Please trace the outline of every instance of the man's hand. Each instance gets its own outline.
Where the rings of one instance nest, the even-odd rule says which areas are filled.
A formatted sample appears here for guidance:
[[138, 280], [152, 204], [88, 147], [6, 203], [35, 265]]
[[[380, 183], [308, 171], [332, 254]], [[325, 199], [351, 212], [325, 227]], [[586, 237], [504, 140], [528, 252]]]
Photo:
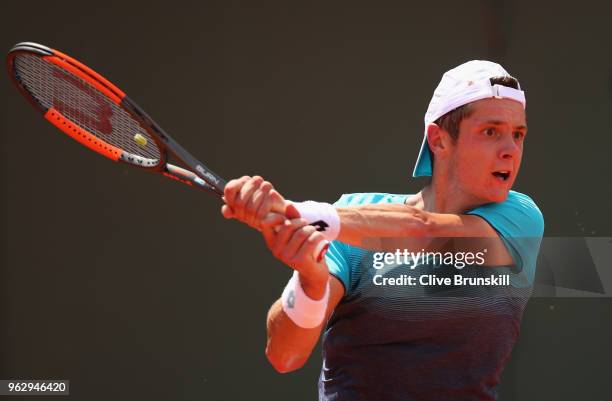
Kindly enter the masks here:
[[[311, 299], [319, 299], [323, 297], [329, 276], [325, 259], [316, 260], [314, 255], [315, 251], [325, 239], [323, 235], [301, 218], [287, 218], [287, 216], [271, 212], [262, 222], [261, 228], [266, 244], [275, 257], [291, 268], [299, 272], [301, 285], [305, 292]], [[297, 210], [290, 204], [287, 209], [288, 217], [297, 216]]]
[[274, 212], [284, 215], [289, 204], [273, 187], [271, 183], [258, 176], [243, 176], [241, 178], [229, 181], [226, 186], [224, 192], [224, 197], [225, 205], [223, 205], [221, 211], [224, 217], [229, 219], [232, 218], [239, 220], [256, 229], [262, 231], [261, 222], [270, 212]]

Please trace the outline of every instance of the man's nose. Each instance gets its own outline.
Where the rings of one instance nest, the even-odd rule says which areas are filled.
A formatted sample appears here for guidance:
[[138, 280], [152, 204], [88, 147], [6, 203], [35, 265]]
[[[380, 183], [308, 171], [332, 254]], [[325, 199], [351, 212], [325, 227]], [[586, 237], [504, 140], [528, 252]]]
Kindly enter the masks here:
[[500, 158], [505, 159], [513, 159], [519, 156], [522, 150], [519, 144], [514, 140], [512, 135], [504, 135], [504, 139], [500, 145]]

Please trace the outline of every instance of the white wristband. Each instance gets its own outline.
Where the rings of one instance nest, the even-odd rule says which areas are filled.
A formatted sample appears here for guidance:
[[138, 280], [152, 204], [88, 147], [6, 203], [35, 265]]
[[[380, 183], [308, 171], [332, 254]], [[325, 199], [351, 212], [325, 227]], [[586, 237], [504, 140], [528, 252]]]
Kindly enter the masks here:
[[293, 204], [298, 211], [301, 218], [305, 219], [307, 223], [316, 227], [318, 231], [322, 233], [326, 240], [331, 241], [336, 239], [340, 231], [340, 218], [334, 206], [330, 204], [326, 203], [311, 201], [306, 201], [304, 202], [294, 202]]
[[289, 318], [298, 326], [304, 328], [314, 328], [320, 325], [324, 319], [329, 297], [329, 283], [327, 283], [323, 298], [315, 301], [308, 297], [304, 292], [299, 279], [299, 273], [294, 270], [294, 274], [287, 284], [281, 296], [282, 308]]

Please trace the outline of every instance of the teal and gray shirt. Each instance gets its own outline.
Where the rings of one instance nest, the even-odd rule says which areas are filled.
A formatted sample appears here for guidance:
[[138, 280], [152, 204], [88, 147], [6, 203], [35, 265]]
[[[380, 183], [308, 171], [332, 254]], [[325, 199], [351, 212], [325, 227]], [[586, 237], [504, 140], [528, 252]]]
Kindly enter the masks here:
[[[458, 273], [456, 266], [443, 263], [399, 263], [373, 269], [375, 252], [333, 241], [325, 257], [330, 273], [342, 282], [345, 293], [325, 327], [322, 338], [323, 364], [319, 381], [319, 400], [326, 401], [386, 400], [395, 401], [495, 400], [500, 375], [518, 335], [523, 310], [529, 295], [544, 227], [542, 214], [530, 197], [511, 190], [505, 202], [487, 204], [466, 212], [484, 218], [499, 234], [514, 261], [514, 266], [498, 267], [471, 266], [460, 269], [463, 277], [483, 278], [495, 275], [508, 277], [507, 285], [459, 285], [455, 283], [440, 285], [421, 285], [419, 277], [452, 278]], [[403, 204], [409, 196], [378, 193], [344, 194], [335, 206], [389, 203]], [[382, 277], [407, 280], [411, 276], [413, 285], [379, 285]]]

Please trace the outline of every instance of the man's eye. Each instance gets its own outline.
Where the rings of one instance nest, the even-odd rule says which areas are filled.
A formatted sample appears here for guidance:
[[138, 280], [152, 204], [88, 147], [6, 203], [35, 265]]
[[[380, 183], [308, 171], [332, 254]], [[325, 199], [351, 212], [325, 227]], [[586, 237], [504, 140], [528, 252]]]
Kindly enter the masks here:
[[488, 128], [484, 130], [484, 134], [489, 137], [493, 137], [496, 133], [495, 129], [493, 128]]
[[522, 140], [524, 137], [524, 133], [520, 131], [515, 131], [513, 135], [516, 140]]

